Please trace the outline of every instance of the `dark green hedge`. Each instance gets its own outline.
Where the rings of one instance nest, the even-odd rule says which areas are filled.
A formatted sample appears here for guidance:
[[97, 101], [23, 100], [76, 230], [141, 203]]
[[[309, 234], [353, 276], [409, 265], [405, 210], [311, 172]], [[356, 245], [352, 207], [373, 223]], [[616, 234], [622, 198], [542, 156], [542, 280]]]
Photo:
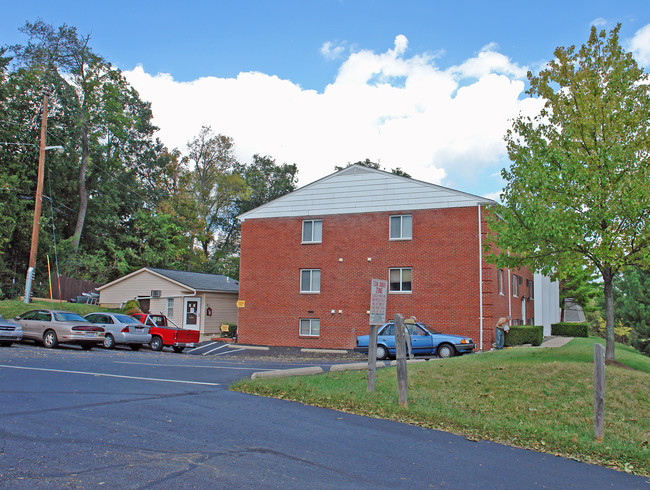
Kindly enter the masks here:
[[237, 324], [235, 323], [226, 323], [229, 327], [229, 329], [227, 335], [225, 335], [225, 337], [230, 338], [235, 338], [237, 334]]
[[562, 323], [551, 324], [551, 334], [556, 336], [579, 337], [588, 337], [589, 326], [585, 323], [572, 323], [560, 322]]
[[508, 347], [511, 346], [527, 344], [531, 344], [538, 347], [543, 341], [543, 326], [525, 325], [521, 326], [511, 326], [509, 331], [505, 335], [505, 341], [504, 346]]

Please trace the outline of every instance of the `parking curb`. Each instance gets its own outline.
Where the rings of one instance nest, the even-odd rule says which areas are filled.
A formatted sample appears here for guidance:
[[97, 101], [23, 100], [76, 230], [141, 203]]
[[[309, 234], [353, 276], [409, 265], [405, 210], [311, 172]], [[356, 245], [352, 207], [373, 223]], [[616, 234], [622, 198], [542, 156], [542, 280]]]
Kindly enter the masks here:
[[316, 353], [337, 354], [344, 354], [348, 352], [347, 350], [337, 349], [325, 349], [305, 348], [301, 348], [301, 352], [310, 353]]
[[278, 378], [283, 377], [298, 376], [320, 374], [324, 372], [322, 368], [318, 366], [311, 366], [313, 367], [293, 368], [295, 369], [278, 370], [258, 372], [254, 372], [251, 376], [251, 379], [266, 378]]
[[[330, 372], [336, 372], [350, 370], [364, 370], [368, 368], [368, 362], [364, 362], [362, 363], [353, 363], [332, 365], [330, 368]], [[376, 365], [378, 367], [385, 367], [385, 362], [378, 361]]]
[[[426, 362], [430, 359], [410, 359], [406, 360], [407, 365], [408, 364], [414, 364], [419, 363]], [[389, 362], [389, 366], [395, 366], [397, 365], [397, 361], [396, 360]]]
[[254, 346], [250, 345], [234, 344], [228, 344], [227, 347], [233, 349], [246, 349], [253, 350], [268, 351], [270, 347], [266, 346]]

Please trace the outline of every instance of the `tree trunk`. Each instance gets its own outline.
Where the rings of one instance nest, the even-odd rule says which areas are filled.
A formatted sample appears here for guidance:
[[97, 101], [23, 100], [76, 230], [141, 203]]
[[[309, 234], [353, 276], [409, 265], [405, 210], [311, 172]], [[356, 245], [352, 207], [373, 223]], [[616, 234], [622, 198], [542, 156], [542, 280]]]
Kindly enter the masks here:
[[614, 322], [613, 286], [612, 282], [613, 278], [611, 267], [607, 266], [603, 270], [602, 274], [604, 282], [604, 293], [606, 317], [606, 343], [605, 360], [615, 360], [615, 345]]
[[75, 228], [73, 244], [75, 252], [77, 252], [79, 247], [81, 234], [84, 226], [88, 203], [88, 194], [86, 186], [86, 177], [87, 171], [89, 150], [88, 145], [88, 124], [84, 122], [82, 137], [82, 146], [81, 165], [80, 165], [78, 181], [80, 202], [77, 221]]

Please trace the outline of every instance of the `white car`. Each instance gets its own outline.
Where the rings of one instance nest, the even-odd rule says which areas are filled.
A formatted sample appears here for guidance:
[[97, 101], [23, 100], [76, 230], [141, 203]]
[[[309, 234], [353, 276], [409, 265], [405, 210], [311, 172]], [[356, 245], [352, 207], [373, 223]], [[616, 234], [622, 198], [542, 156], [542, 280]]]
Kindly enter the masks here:
[[139, 350], [143, 345], [148, 344], [151, 340], [151, 335], [149, 332], [149, 326], [141, 324], [138, 320], [126, 314], [116, 313], [96, 312], [85, 315], [85, 319], [104, 328], [105, 332], [103, 346], [108, 349], [112, 349], [118, 344], [122, 344], [129, 345], [133, 351]]

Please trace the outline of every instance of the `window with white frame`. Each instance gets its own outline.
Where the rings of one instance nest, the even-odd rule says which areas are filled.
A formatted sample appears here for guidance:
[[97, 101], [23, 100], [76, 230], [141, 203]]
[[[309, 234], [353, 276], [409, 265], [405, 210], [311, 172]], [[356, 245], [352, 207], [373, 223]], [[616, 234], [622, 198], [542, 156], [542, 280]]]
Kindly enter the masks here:
[[167, 298], [167, 309], [166, 316], [170, 318], [173, 318], [174, 314], [174, 298]]
[[320, 269], [301, 269], [300, 286], [300, 293], [320, 293]]
[[518, 297], [518, 286], [519, 280], [517, 275], [513, 273], [512, 278], [512, 295], [516, 297], [517, 295]]
[[302, 243], [322, 243], [322, 220], [303, 220], [302, 239]]
[[320, 319], [307, 318], [309, 319], [300, 319], [300, 327], [299, 332], [300, 336], [320, 336]]
[[497, 270], [498, 288], [498, 292], [500, 295], [504, 295], [504, 271], [503, 269], [499, 269]]
[[389, 292], [406, 292], [410, 293], [412, 290], [412, 268], [390, 268], [389, 271]]
[[390, 216], [390, 240], [408, 240], [412, 239], [412, 215], [397, 215], [395, 216]]

